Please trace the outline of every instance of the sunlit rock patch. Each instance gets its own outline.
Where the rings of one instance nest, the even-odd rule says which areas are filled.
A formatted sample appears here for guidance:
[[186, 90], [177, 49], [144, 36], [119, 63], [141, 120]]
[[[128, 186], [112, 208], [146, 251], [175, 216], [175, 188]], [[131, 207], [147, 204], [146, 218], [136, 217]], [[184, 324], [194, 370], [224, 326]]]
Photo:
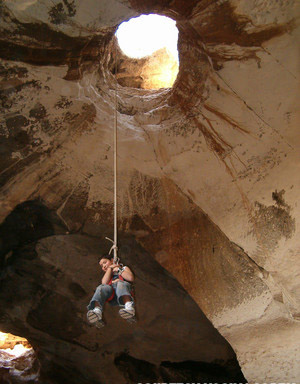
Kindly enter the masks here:
[[[133, 377], [140, 361], [153, 370], [161, 368], [180, 374], [185, 368], [183, 358], [200, 363], [207, 350], [207, 341], [196, 350], [185, 342], [200, 336], [203, 329], [199, 320], [197, 330], [189, 337], [189, 320], [170, 321], [161, 294], [163, 287], [175, 277], [185, 290], [179, 303], [191, 298], [232, 347], [248, 382], [296, 382], [299, 376], [297, 364], [299, 305], [299, 172], [298, 86], [297, 79], [299, 71], [297, 1], [247, 0], [158, 2], [153, 0], [120, 2], [95, 1], [88, 11], [84, 1], [54, 3], [49, 0], [41, 2], [0, 2], [1, 22], [0, 61], [0, 116], [1, 290], [2, 328], [31, 338], [46, 377], [55, 372], [63, 380], [86, 382], [125, 383], [129, 374]], [[112, 236], [113, 220], [113, 127], [117, 108], [119, 148], [119, 229], [124, 237], [131, 236], [135, 251], [140, 245], [139, 258], [132, 254], [133, 268], [147, 289], [141, 289], [142, 326], [135, 333], [128, 329], [128, 336], [112, 312], [107, 314], [116, 321], [102, 336], [87, 327], [85, 315], [86, 299], [100, 277], [96, 267], [100, 250], [107, 252], [106, 236]], [[154, 12], [175, 17], [180, 34], [179, 41], [180, 70], [172, 88], [143, 89], [138, 66], [131, 66], [132, 79], [126, 79], [121, 55], [115, 55], [115, 30], [120, 23], [140, 14]], [[172, 337], [181, 335], [180, 348], [157, 348], [152, 345], [157, 317], [161, 320], [159, 329]], [[148, 273], [150, 261], [158, 263], [173, 275], [163, 274], [155, 286]], [[106, 369], [95, 369], [94, 359], [101, 347], [101, 362], [107, 361]], [[159, 307], [144, 300], [148, 292], [158, 294]], [[60, 325], [64, 318], [63, 306], [69, 307], [66, 333]], [[116, 343], [123, 351], [117, 350], [109, 338], [115, 338], [115, 327], [122, 333]], [[143, 351], [152, 350], [151, 358], [143, 356], [136, 348], [143, 343]], [[128, 372], [122, 368], [127, 361], [133, 368]], [[155, 336], [160, 344], [163, 337], [159, 331]], [[55, 313], [53, 323], [47, 316]], [[16, 285], [20, 296], [14, 295]], [[149, 319], [147, 332], [143, 328]], [[131, 343], [133, 333], [137, 343]]]
[[118, 65], [116, 77], [119, 84], [125, 87], [129, 87], [147, 89], [171, 88], [175, 82], [178, 72], [178, 63], [173, 56], [164, 48], [163, 48], [144, 58], [138, 59], [129, 58], [119, 53], [121, 57], [118, 60]]
[[37, 360], [35, 352], [29, 343], [25, 338], [20, 337], [7, 333], [0, 332], [0, 379], [1, 383], [20, 383], [29, 382], [31, 383], [38, 382], [39, 376], [39, 364]]

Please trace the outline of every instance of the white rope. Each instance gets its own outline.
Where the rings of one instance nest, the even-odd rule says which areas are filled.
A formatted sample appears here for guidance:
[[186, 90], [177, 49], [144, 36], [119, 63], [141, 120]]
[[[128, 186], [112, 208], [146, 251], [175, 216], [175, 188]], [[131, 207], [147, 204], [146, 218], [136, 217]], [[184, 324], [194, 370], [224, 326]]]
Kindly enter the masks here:
[[115, 96], [114, 94], [115, 100], [115, 105], [114, 126], [114, 240], [112, 250], [113, 248], [114, 254], [114, 263], [118, 263], [117, 249], [118, 251], [117, 244], [117, 240], [118, 235], [117, 228], [117, 126], [118, 122], [117, 117], [117, 43], [115, 40]]
[[116, 78], [117, 72], [117, 44], [115, 41], [115, 81], [114, 104], [115, 108], [114, 119], [114, 240], [111, 239], [107, 237], [105, 238], [113, 243], [113, 244], [111, 248], [110, 247], [109, 256], [111, 253], [113, 249], [114, 252], [113, 261], [116, 265], [117, 264], [119, 263], [119, 259], [117, 253], [118, 248], [117, 245], [117, 239], [118, 235], [117, 230], [117, 126], [118, 122], [117, 117], [117, 76]]

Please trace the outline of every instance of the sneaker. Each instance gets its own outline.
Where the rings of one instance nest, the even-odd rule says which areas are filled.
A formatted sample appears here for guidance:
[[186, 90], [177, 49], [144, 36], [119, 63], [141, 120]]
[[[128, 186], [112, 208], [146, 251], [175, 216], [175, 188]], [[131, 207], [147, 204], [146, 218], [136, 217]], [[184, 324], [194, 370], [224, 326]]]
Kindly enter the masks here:
[[101, 311], [100, 307], [96, 307], [92, 310], [89, 310], [87, 313], [87, 319], [90, 324], [94, 325], [98, 328], [102, 328], [105, 325], [102, 319], [102, 309]]
[[125, 305], [125, 307], [119, 310], [119, 313], [122, 318], [129, 321], [130, 320], [132, 320], [135, 316], [135, 311], [134, 304], [131, 300], [131, 302], [127, 302]]

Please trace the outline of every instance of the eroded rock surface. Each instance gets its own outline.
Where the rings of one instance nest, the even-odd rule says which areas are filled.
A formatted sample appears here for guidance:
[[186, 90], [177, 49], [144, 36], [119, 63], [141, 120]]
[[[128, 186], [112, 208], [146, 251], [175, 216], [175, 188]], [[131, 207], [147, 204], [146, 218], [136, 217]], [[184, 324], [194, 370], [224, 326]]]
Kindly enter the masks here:
[[[0, 300], [6, 310], [1, 319], [2, 327], [13, 327], [14, 331], [26, 335], [31, 341], [41, 365], [41, 382], [67, 382], [82, 383], [86, 382], [113, 383], [117, 381], [122, 383], [146, 380], [152, 375], [154, 381], [159, 381], [167, 374], [162, 367], [165, 361], [174, 362], [192, 361], [199, 377], [206, 378], [226, 380], [243, 379], [231, 347], [215, 329], [189, 295], [171, 275], [167, 272], [131, 238], [123, 238], [121, 252], [123, 262], [132, 266], [136, 275], [135, 296], [137, 305], [138, 321], [135, 325], [129, 324], [118, 316], [118, 308], [106, 306], [104, 318], [107, 326], [101, 330], [88, 325], [86, 319], [86, 306], [100, 280], [100, 270], [97, 266], [100, 251], [104, 252], [105, 244], [100, 244], [99, 240], [86, 235], [60, 235], [45, 238], [33, 244], [23, 246], [8, 259], [9, 267], [6, 278], [2, 280]], [[214, 376], [211, 364], [215, 364], [217, 369]], [[139, 368], [141, 364], [152, 369]], [[188, 371], [193, 372], [192, 366]], [[95, 369], [96, 365], [102, 369]]]
[[[234, 349], [247, 382], [294, 382], [299, 378], [298, 346], [299, 332], [299, 206], [297, 202], [299, 191], [299, 116], [297, 112], [299, 63], [297, 49], [299, 34], [298, 1], [246, 0], [170, 2], [140, 1], [65, 1], [55, 4], [47, 0], [41, 2], [1, 2], [1, 83], [1, 200], [3, 285], [19, 277], [14, 272], [8, 277], [9, 266], [15, 265], [16, 249], [21, 259], [25, 240], [30, 244], [44, 237], [60, 234], [65, 238], [67, 232], [97, 237], [103, 248], [105, 236], [113, 234], [113, 194], [112, 155], [114, 111], [115, 66], [113, 33], [119, 22], [141, 13], [155, 12], [173, 17], [179, 30], [180, 69], [174, 88], [155, 91], [118, 86], [119, 170], [119, 229], [125, 236], [130, 236], [177, 279]], [[49, 212], [55, 213], [55, 226], [43, 231], [36, 221], [21, 220], [22, 224], [6, 243], [7, 221], [18, 203], [41, 200], [47, 220]], [[43, 313], [29, 301], [28, 306], [33, 312], [28, 318], [12, 308], [7, 312], [8, 320], [1, 321], [12, 333], [16, 321], [29, 337]], [[66, 336], [74, 340], [84, 327], [84, 313], [80, 312], [78, 323]], [[43, 305], [52, 305], [65, 294], [57, 288]], [[46, 369], [56, 351], [52, 344], [42, 361]], [[91, 272], [85, 263], [79, 279], [88, 281]], [[55, 326], [57, 345], [58, 350], [65, 341]], [[44, 252], [50, 264], [55, 260], [45, 249], [37, 259], [42, 261]], [[52, 237], [40, 241], [58, 243], [60, 238]], [[43, 335], [51, 327], [45, 320]], [[155, 372], [161, 362], [151, 362]], [[149, 361], [141, 356], [130, 356], [135, 359]], [[68, 277], [62, 264], [62, 276]]]
[[124, 87], [129, 87], [147, 89], [153, 89], [168, 88], [172, 87], [176, 79], [178, 72], [178, 64], [176, 60], [170, 52], [165, 48], [158, 50], [151, 55], [141, 59], [130, 58], [123, 54], [121, 50], [118, 50], [116, 59], [117, 61], [115, 71], [114, 69], [118, 83]]

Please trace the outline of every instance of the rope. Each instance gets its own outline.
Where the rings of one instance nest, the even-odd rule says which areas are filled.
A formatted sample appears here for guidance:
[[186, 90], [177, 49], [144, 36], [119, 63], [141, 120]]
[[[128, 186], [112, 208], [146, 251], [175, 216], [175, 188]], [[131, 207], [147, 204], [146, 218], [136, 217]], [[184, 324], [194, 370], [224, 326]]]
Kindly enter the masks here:
[[116, 262], [118, 257], [117, 254], [117, 237], [118, 233], [117, 232], [117, 122], [118, 124], [117, 115], [117, 81], [116, 77], [117, 65], [117, 55], [115, 55], [116, 64], [115, 77], [115, 109], [114, 130], [114, 250], [114, 262]]
[[117, 117], [117, 79], [116, 75], [117, 71], [117, 45], [115, 41], [115, 83], [114, 102], [115, 106], [114, 123], [114, 240], [110, 240], [112, 239], [106, 237], [106, 240], [107, 239], [113, 243], [113, 245], [108, 253], [111, 254], [112, 250], [114, 251], [114, 255], [113, 260], [115, 264], [119, 264], [119, 259], [117, 253], [118, 248], [117, 245], [117, 239], [118, 235], [117, 230], [117, 126], [118, 122]]

